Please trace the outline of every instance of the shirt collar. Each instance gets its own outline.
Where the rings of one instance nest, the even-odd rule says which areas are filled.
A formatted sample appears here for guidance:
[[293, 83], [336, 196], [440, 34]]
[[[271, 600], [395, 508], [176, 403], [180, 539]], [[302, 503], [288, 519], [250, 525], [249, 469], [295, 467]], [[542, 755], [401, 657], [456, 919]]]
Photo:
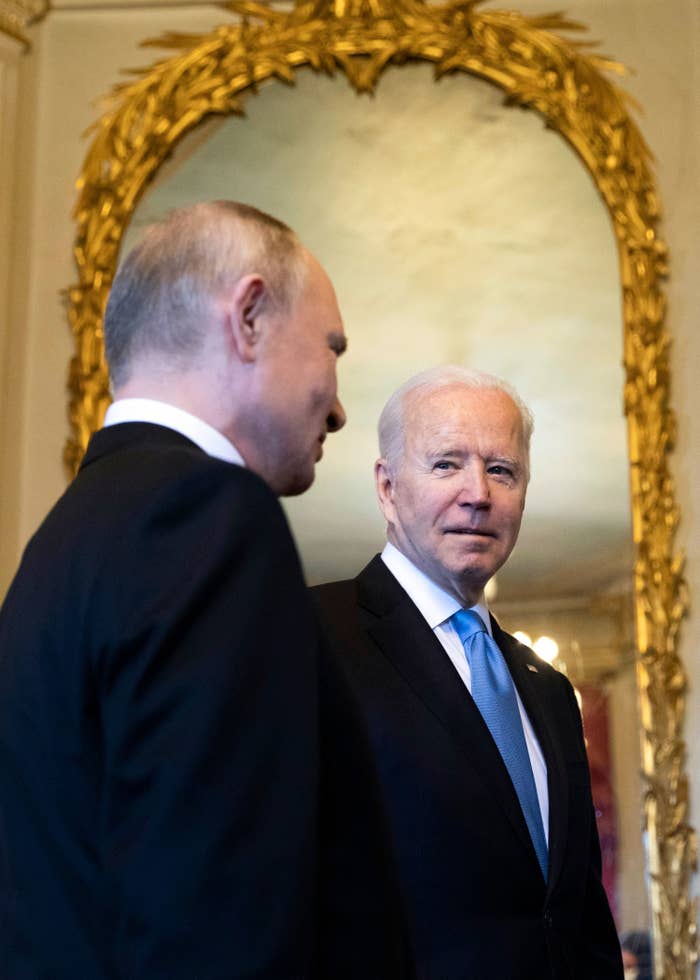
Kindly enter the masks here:
[[[432, 630], [444, 623], [463, 606], [457, 600], [442, 589], [391, 543], [387, 542], [382, 552], [381, 557], [386, 566], [409, 596], [421, 613]], [[478, 603], [471, 607], [485, 623], [488, 634], [492, 635], [491, 623], [488, 608], [483, 597]]]
[[144, 422], [165, 426], [187, 437], [209, 455], [227, 462], [245, 466], [244, 460], [234, 445], [219, 431], [201, 419], [171, 404], [154, 399], [142, 398], [125, 398], [113, 402], [107, 410], [104, 422], [104, 427], [127, 422]]

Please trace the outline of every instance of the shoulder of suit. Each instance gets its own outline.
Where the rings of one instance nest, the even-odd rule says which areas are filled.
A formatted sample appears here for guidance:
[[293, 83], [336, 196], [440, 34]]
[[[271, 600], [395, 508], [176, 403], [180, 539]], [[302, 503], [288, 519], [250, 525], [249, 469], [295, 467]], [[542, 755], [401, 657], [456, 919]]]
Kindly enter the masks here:
[[247, 468], [212, 457], [205, 456], [192, 461], [181, 473], [173, 473], [172, 488], [165, 488], [165, 494], [174, 497], [190, 498], [194, 507], [201, 507], [203, 511], [228, 510], [235, 511], [249, 523], [258, 527], [258, 533], [275, 528], [279, 531], [282, 525], [289, 527], [280, 501], [266, 482], [258, 475]]
[[[112, 430], [102, 430], [93, 436], [84, 462], [77, 479], [78, 483], [120, 480], [134, 484], [150, 482], [164, 486], [177, 486], [200, 478], [210, 484], [212, 492], [218, 487], [229, 486], [278, 502], [273, 492], [262, 478], [246, 467], [210, 456], [183, 435], [161, 427], [143, 425], [144, 430], [156, 432], [156, 437], [142, 440], [122, 437], [120, 441], [114, 438]], [[93, 450], [101, 435], [110, 447], [109, 451]]]
[[268, 493], [273, 494], [260, 477], [244, 466], [208, 454], [188, 437], [168, 427], [151, 423], [132, 422], [99, 430], [91, 436], [79, 473], [99, 471], [106, 469], [127, 471], [132, 468], [182, 471], [187, 464], [191, 468], [217, 471], [233, 480], [258, 482]]
[[54, 510], [64, 519], [67, 513], [76, 529], [85, 523], [92, 527], [114, 528], [114, 547], [121, 538], [126, 548], [148, 529], [150, 533], [187, 533], [196, 526], [212, 529], [208, 532], [224, 539], [233, 534], [239, 544], [249, 539], [269, 542], [290, 537], [287, 521], [277, 497], [261, 477], [244, 467], [209, 456], [184, 438], [173, 434], [175, 438], [162, 439], [155, 445], [136, 442], [95, 458], [83, 469]]
[[348, 640], [351, 635], [357, 639], [361, 631], [361, 611], [358, 599], [358, 584], [356, 578], [332, 582], [312, 587], [309, 592], [320, 623], [328, 635]]
[[310, 587], [309, 591], [314, 602], [322, 609], [331, 609], [338, 606], [346, 606], [355, 605], [357, 600], [357, 579], [347, 579], [317, 585]]

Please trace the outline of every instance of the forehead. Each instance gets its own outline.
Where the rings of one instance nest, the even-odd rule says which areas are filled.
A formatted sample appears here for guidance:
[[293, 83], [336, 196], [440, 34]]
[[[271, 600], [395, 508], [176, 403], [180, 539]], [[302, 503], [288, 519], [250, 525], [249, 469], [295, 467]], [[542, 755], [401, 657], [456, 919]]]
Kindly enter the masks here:
[[405, 411], [405, 431], [407, 446], [417, 449], [448, 449], [465, 450], [478, 449], [522, 451], [524, 447], [522, 421], [519, 410], [509, 395], [499, 389], [471, 388], [456, 383], [410, 399]]
[[294, 313], [303, 318], [312, 320], [314, 324], [329, 330], [343, 331], [342, 320], [334, 288], [327, 274], [315, 258], [307, 253], [306, 260], [306, 271], [301, 290], [295, 305]]

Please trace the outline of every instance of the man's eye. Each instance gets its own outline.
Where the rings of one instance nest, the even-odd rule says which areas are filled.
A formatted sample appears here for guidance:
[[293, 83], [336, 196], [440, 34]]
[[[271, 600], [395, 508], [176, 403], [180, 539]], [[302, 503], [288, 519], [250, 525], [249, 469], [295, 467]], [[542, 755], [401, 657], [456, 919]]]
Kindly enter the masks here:
[[488, 472], [493, 475], [499, 475], [508, 477], [513, 478], [514, 474], [512, 469], [506, 466], [499, 464], [495, 464], [489, 467]]
[[447, 460], [438, 460], [434, 465], [434, 469], [441, 470], [448, 470], [454, 468], [455, 466], [454, 462]]

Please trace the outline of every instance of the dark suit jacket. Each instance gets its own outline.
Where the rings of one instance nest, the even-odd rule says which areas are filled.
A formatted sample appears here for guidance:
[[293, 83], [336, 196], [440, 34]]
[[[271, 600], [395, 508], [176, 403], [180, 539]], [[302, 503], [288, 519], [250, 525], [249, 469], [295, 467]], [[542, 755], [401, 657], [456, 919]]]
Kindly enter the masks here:
[[382, 823], [371, 758], [352, 693], [334, 658], [320, 655], [318, 633], [285, 517], [267, 485], [247, 469], [212, 459], [183, 436], [160, 426], [132, 422], [103, 430], [92, 439], [78, 476], [30, 542], [0, 616], [0, 976], [5, 980], [298, 980], [410, 979], [405, 930]]
[[333, 652], [324, 646], [320, 660], [321, 750], [319, 873], [317, 967], [319, 980], [416, 980], [395, 862], [391, 849], [388, 825], [381, 801], [381, 792], [360, 707]]
[[361, 706], [370, 738], [391, 834], [419, 977], [426, 980], [619, 980], [623, 976], [619, 946], [600, 876], [600, 857], [580, 715], [570, 683], [493, 623], [494, 632], [542, 748], [547, 765], [550, 813], [550, 879], [544, 883], [515, 791], [491, 735], [447, 655], [408, 596], [377, 555], [355, 580], [318, 587], [313, 593], [329, 637]]
[[306, 978], [311, 972], [316, 874], [318, 765], [317, 634], [295, 550], [282, 510], [265, 482], [246, 469], [210, 458], [184, 437], [160, 426], [130, 422], [95, 434], [78, 475], [29, 544], [0, 616], [0, 976], [9, 980], [209, 980], [241, 978]]

